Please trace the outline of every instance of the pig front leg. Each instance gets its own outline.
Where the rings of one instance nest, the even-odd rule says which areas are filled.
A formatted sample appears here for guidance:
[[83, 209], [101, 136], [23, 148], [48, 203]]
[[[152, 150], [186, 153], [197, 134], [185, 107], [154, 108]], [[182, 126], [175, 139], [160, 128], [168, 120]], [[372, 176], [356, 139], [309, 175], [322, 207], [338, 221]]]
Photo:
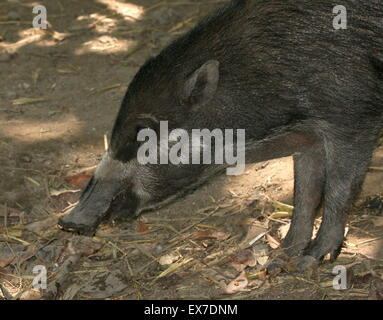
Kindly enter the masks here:
[[322, 223], [315, 240], [313, 240], [303, 252], [303, 256], [298, 264], [298, 270], [302, 271], [312, 266], [317, 264], [329, 253], [331, 261], [334, 261], [340, 253], [344, 238], [344, 234], [347, 217], [347, 212], [359, 190], [366, 174], [375, 144], [375, 140], [371, 133], [367, 134], [349, 137], [346, 135], [340, 135], [338, 130], [338, 136], [344, 136], [341, 138], [332, 136], [328, 136], [325, 141], [326, 163], [326, 178], [324, 190], [324, 209]]
[[290, 228], [286, 236], [281, 245], [282, 252], [277, 252], [277, 256], [268, 267], [269, 271], [277, 268], [281, 269], [283, 264], [289, 260], [289, 258], [301, 255], [303, 251], [310, 242], [312, 236], [314, 220], [322, 199], [325, 179], [325, 157], [323, 143], [316, 143], [311, 148], [304, 152], [294, 155], [294, 210]]
[[282, 248], [289, 257], [300, 255], [310, 242], [312, 236], [314, 220], [322, 199], [325, 177], [324, 150], [322, 144], [317, 144], [305, 153], [299, 154], [294, 156], [294, 210], [290, 228], [285, 238], [282, 243]]

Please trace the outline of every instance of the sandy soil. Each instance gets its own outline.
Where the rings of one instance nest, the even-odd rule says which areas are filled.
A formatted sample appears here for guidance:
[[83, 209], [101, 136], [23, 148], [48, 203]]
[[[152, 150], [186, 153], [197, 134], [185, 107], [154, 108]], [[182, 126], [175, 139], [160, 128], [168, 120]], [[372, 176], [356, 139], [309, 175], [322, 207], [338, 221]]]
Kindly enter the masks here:
[[[279, 159], [249, 166], [245, 174], [239, 177], [218, 177], [192, 194], [161, 210], [144, 214], [139, 220], [119, 225], [104, 225], [93, 239], [61, 232], [56, 226], [57, 217], [72, 207], [79, 197], [78, 188], [67, 177], [80, 172], [80, 179], [87, 179], [84, 170], [97, 164], [105, 150], [104, 137], [108, 136], [121, 101], [129, 82], [146, 59], [158, 53], [165, 45], [194, 25], [199, 19], [224, 1], [88, 0], [68, 0], [40, 1], [48, 10], [49, 27], [46, 31], [31, 28], [33, 0], [5, 0], [0, 3], [0, 287], [0, 297], [28, 299], [83, 299], [102, 298], [125, 299], [270, 299], [378, 299], [383, 297], [383, 213], [382, 188], [383, 147], [378, 148], [369, 172], [361, 194], [351, 211], [345, 248], [336, 264], [326, 264], [306, 275], [286, 273], [270, 278], [263, 273], [262, 267], [283, 236], [289, 223], [288, 208], [278, 206], [275, 201], [292, 204], [293, 179], [291, 158]], [[340, 292], [332, 288], [332, 269], [337, 264], [346, 266], [350, 274], [349, 289]], [[31, 289], [32, 268], [36, 265], [45, 265], [48, 271], [48, 289], [41, 292]], [[246, 242], [266, 230], [271, 230], [252, 247], [246, 246]], [[246, 286], [238, 285], [238, 276], [245, 277]], [[279, 211], [284, 211], [283, 215], [272, 216]]]

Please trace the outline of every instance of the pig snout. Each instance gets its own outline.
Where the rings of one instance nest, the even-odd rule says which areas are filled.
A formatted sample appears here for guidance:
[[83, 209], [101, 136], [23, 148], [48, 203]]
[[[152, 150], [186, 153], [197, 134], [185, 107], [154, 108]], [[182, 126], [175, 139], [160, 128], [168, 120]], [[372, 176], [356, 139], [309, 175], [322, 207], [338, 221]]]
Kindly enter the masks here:
[[94, 178], [93, 177], [87, 188], [82, 195], [79, 204], [67, 215], [61, 218], [58, 223], [60, 228], [67, 231], [71, 231], [86, 235], [93, 235], [98, 225], [106, 218], [108, 210], [110, 206], [116, 189]]
[[121, 165], [121, 163], [111, 159], [108, 153], [106, 154], [98, 166], [96, 172], [81, 196], [79, 204], [67, 215], [59, 219], [58, 226], [63, 230], [75, 232], [85, 235], [93, 235], [95, 232], [99, 224], [107, 218], [108, 212], [113, 200], [119, 192], [121, 187], [121, 178], [124, 171]]

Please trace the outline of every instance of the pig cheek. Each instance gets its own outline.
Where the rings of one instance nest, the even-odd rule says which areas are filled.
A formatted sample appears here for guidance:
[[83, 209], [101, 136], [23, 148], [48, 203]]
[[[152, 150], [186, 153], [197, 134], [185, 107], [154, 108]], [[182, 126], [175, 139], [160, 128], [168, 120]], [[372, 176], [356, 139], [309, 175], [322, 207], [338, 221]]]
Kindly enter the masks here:
[[156, 187], [157, 185], [155, 177], [155, 172], [152, 172], [149, 167], [144, 166], [140, 165], [136, 165], [134, 169], [130, 171], [130, 178], [128, 178], [132, 184], [131, 191], [137, 199], [138, 207], [141, 207], [151, 201], [155, 197], [156, 191]]

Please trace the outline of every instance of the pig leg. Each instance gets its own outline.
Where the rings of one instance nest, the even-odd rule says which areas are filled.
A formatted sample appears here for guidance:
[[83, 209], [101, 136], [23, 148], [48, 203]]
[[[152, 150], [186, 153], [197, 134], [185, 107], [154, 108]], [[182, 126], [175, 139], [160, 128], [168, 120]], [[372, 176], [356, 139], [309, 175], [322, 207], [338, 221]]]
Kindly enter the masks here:
[[321, 144], [316, 144], [309, 150], [304, 153], [300, 154], [294, 156], [294, 210], [290, 228], [281, 246], [289, 257], [300, 255], [310, 242], [312, 235], [313, 225], [316, 213], [321, 203], [325, 178], [324, 150]]
[[316, 237], [303, 252], [304, 255], [298, 264], [298, 269], [302, 271], [312, 266], [317, 264], [323, 259], [325, 255], [330, 254], [331, 261], [334, 261], [340, 253], [344, 238], [344, 234], [347, 216], [347, 212], [359, 190], [365, 176], [374, 148], [370, 133], [365, 136], [356, 136], [347, 139], [331, 138], [326, 139], [325, 143], [326, 161], [326, 180], [324, 190], [324, 210], [322, 222], [320, 229]]
[[322, 199], [325, 178], [324, 151], [322, 143], [317, 143], [305, 152], [294, 155], [294, 210], [290, 228], [286, 236], [281, 245], [282, 252], [277, 251], [276, 256], [268, 267], [269, 272], [275, 269], [280, 270], [285, 262], [291, 257], [300, 255], [310, 242], [312, 235], [314, 220]]

